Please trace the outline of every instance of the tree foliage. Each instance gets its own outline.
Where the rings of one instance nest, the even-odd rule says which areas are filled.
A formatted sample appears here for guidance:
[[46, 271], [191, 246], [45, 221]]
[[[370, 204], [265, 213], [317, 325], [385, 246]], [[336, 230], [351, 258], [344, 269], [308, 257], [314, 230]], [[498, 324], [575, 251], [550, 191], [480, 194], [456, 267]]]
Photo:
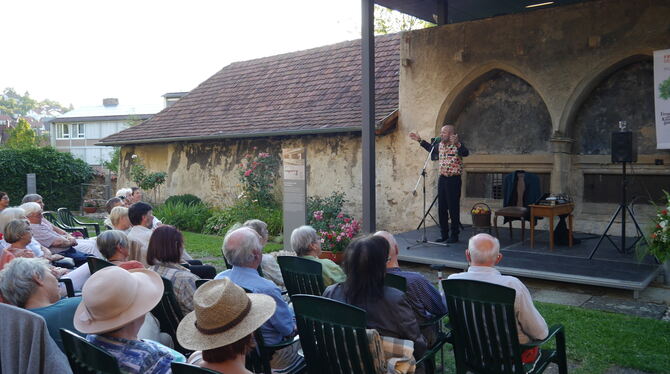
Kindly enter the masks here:
[[60, 207], [67, 207], [74, 210], [79, 206], [80, 200], [81, 184], [89, 182], [93, 175], [93, 169], [82, 160], [74, 158], [70, 153], [59, 152], [50, 147], [40, 148], [33, 147], [24, 149], [0, 148], [0, 181], [2, 181], [2, 189], [8, 193], [14, 202], [18, 202], [26, 193], [26, 174], [35, 172], [37, 183], [37, 193], [43, 196], [47, 210], [55, 210]]
[[24, 149], [39, 146], [39, 139], [34, 131], [26, 120], [22, 118], [20, 118], [15, 128], [9, 130], [9, 136], [6, 144], [8, 148], [20, 149]]
[[36, 111], [42, 111], [48, 113], [55, 111], [62, 113], [72, 109], [72, 105], [68, 108], [55, 101], [47, 99], [40, 101], [31, 98], [29, 92], [26, 92], [22, 95], [18, 93], [12, 88], [5, 88], [2, 94], [0, 94], [0, 113], [12, 116], [26, 116], [31, 110]]
[[376, 35], [381, 35], [426, 28], [435, 26], [434, 24], [406, 14], [384, 7], [375, 4], [374, 9], [374, 31]]

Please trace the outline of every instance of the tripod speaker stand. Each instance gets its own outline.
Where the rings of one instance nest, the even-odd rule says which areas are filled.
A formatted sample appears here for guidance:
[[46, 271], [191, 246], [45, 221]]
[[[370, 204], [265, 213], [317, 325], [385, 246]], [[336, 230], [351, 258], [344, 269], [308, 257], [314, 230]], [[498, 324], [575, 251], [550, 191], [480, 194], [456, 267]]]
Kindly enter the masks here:
[[[618, 123], [621, 131], [612, 133], [612, 162], [622, 162], [622, 197], [618, 208], [613, 215], [595, 247], [593, 249], [589, 256], [589, 260], [592, 259], [596, 252], [599, 248], [605, 237], [613, 244], [619, 253], [623, 254], [631, 252], [636, 244], [641, 240], [647, 241], [633, 213], [627, 203], [627, 194], [626, 196], [628, 181], [626, 171], [626, 163], [628, 163], [636, 161], [635, 148], [633, 144], [633, 137], [631, 131], [625, 131], [626, 123], [622, 121]], [[626, 213], [628, 213], [635, 225], [637, 237], [629, 247], [626, 246]], [[607, 234], [619, 214], [621, 214], [621, 228], [620, 245], [617, 245]]]

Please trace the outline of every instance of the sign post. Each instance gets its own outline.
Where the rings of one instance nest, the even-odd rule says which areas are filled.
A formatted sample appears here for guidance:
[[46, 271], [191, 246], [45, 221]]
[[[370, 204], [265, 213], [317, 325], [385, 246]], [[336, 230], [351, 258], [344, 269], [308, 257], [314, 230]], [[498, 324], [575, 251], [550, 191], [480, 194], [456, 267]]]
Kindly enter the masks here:
[[294, 229], [306, 224], [306, 175], [305, 171], [306, 161], [304, 148], [286, 148], [282, 150], [283, 166], [283, 219], [284, 249], [291, 249], [290, 236]]

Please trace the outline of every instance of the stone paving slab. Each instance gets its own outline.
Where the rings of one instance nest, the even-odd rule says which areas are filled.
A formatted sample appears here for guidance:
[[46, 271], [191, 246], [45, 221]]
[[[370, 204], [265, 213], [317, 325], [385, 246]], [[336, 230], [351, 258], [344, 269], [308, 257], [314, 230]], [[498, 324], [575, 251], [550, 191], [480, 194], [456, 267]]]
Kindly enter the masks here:
[[656, 319], [662, 319], [667, 307], [665, 305], [613, 298], [605, 296], [594, 296], [582, 305], [581, 306], [582, 308], [606, 311]]
[[587, 294], [583, 294], [553, 290], [545, 289], [538, 289], [531, 293], [533, 300], [542, 302], [574, 306], [580, 306], [589, 300], [592, 296]]

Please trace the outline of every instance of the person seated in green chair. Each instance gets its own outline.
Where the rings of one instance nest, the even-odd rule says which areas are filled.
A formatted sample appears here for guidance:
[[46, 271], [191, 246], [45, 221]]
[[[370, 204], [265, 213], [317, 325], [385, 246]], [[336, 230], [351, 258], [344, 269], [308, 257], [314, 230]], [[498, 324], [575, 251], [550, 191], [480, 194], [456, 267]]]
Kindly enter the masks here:
[[381, 236], [367, 236], [355, 240], [350, 243], [345, 251], [343, 266], [347, 276], [346, 281], [331, 286], [326, 289], [322, 296], [356, 306], [366, 311], [367, 328], [378, 330], [379, 335], [414, 341], [414, 358], [421, 358], [426, 351], [427, 345], [425, 338], [421, 332], [414, 312], [403, 292], [397, 289], [385, 285], [386, 265], [389, 254], [389, 242]]
[[291, 235], [291, 243], [292, 249], [296, 252], [299, 257], [316, 261], [321, 263], [324, 286], [328, 287], [333, 284], [342, 282], [346, 280], [346, 275], [340, 266], [329, 259], [322, 259], [318, 257], [321, 253], [321, 240], [317, 234], [315, 229], [308, 225], [304, 225], [294, 230]]
[[138, 334], [147, 314], [157, 305], [163, 296], [164, 288], [162, 279], [156, 272], [146, 269], [132, 269], [128, 271], [117, 266], [111, 266], [99, 270], [91, 276], [84, 286], [82, 292], [82, 301], [74, 314], [74, 326], [78, 331], [87, 334], [86, 339], [92, 344], [104, 350], [116, 358], [122, 373], [146, 373], [150, 374], [169, 373], [172, 361], [185, 362], [186, 358], [181, 354], [159, 343], [149, 340], [139, 340]]
[[29, 310], [41, 316], [45, 319], [49, 333], [60, 349], [64, 351], [59, 329], [64, 328], [77, 333], [73, 325], [73, 317], [76, 309], [81, 301], [80, 297], [60, 299], [58, 280], [53, 274], [46, 260], [39, 258], [22, 258], [18, 257], [8, 263], [0, 273], [0, 291], [6, 303]]

